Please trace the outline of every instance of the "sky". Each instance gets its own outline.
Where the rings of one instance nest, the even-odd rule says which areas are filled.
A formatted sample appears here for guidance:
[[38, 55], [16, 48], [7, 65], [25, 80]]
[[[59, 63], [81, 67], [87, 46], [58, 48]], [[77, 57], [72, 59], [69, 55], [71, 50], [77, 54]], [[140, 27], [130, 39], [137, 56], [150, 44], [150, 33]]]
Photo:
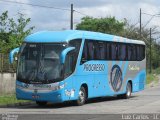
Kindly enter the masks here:
[[[9, 12], [9, 16], [14, 18], [16, 19], [18, 11], [19, 12], [25, 14], [26, 17], [31, 19], [29, 26], [35, 26], [34, 32], [44, 30], [59, 30], [70, 29], [70, 6], [72, 2], [74, 6], [74, 10], [78, 11], [79, 12], [74, 12], [74, 29], [76, 25], [76, 24], [80, 23], [82, 17], [86, 15], [96, 18], [107, 17], [113, 16], [117, 19], [121, 21], [125, 19], [127, 19], [130, 23], [135, 24], [139, 27], [139, 21], [140, 7], [142, 10], [142, 24], [144, 25], [150, 20], [151, 16], [146, 14], [160, 14], [160, 1], [158, 0], [0, 0], [0, 14], [5, 11], [8, 10]], [[160, 27], [160, 17], [153, 17], [153, 19], [145, 26], [148, 27], [152, 27], [156, 26]], [[60, 8], [62, 9], [45, 8], [32, 6], [13, 3], [5, 2], [3, 1], [9, 1], [20, 2], [30, 4], [52, 7], [56, 8]]]

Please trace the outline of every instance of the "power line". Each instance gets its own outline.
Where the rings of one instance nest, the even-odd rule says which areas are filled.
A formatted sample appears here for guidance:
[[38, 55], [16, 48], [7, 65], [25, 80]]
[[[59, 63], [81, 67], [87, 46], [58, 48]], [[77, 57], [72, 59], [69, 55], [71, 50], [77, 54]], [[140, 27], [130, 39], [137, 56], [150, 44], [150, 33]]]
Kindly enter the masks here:
[[[66, 11], [72, 11], [69, 9], [56, 7], [53, 7], [49, 6], [39, 5], [28, 3], [19, 2], [15, 1], [1, 0], [0, 1], [3, 2], [11, 3], [15, 4], [19, 4], [32, 6], [44, 8], [53, 9], [61, 10]], [[73, 12], [75, 12], [85, 16], [91, 16], [89, 15], [88, 15], [76, 10], [73, 10]]]
[[75, 12], [85, 16], [91, 16], [86, 14], [85, 14], [76, 10], [73, 11]]
[[1, 0], [0, 1], [3, 2], [11, 3], [18, 4], [26, 5], [38, 7], [51, 9], [55, 9], [67, 11], [70, 11], [70, 9], [63, 8], [53, 7], [49, 6], [39, 5], [28, 3], [24, 3], [15, 1]]
[[144, 28], [149, 24], [154, 17], [155, 16], [152, 16], [143, 27]]
[[144, 14], [151, 16], [151, 17], [143, 27], [143, 28], [147, 26], [151, 21], [154, 17], [160, 17], [160, 14], [154, 14], [154, 15], [146, 13], [141, 13]]
[[152, 17], [146, 22], [146, 24], [142, 27], [144, 28], [149, 24], [154, 17], [160, 17], [160, 14], [152, 14], [141, 12], [141, 7], [140, 10], [140, 37], [141, 35], [141, 28], [142, 30], [141, 22], [141, 18], [142, 14], [148, 15]]
[[160, 17], [160, 14], [152, 14], [144, 13], [143, 11], [142, 15], [143, 14], [156, 17]]

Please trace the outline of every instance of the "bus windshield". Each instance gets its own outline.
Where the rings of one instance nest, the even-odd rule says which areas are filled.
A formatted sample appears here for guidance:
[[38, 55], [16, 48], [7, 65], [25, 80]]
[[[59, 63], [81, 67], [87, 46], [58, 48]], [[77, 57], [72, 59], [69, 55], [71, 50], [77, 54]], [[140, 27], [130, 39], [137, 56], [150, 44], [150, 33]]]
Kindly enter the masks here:
[[56, 82], [62, 79], [62, 66], [60, 62], [60, 55], [63, 49], [64, 50], [66, 48], [66, 44], [62, 43], [61, 44], [55, 43], [48, 43], [50, 44], [43, 43], [45, 44], [39, 43], [24, 43], [21, 47], [19, 57], [17, 75], [17, 80], [27, 83], [49, 83]]

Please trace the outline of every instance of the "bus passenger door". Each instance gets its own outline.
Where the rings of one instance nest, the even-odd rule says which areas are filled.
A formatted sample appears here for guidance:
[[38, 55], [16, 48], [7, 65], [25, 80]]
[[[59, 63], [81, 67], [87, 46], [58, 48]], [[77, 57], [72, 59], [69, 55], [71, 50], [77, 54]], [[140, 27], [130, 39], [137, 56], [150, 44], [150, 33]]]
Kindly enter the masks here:
[[71, 100], [72, 100], [72, 99], [74, 96], [73, 83], [73, 79], [72, 75], [74, 71], [75, 67], [74, 52], [73, 51], [69, 51], [71, 52], [67, 53], [64, 66], [64, 75], [66, 87], [65, 85], [65, 95], [66, 99]]
[[96, 97], [95, 90], [95, 85], [94, 81], [95, 83], [94, 76], [94, 72], [92, 70], [91, 65], [93, 64], [92, 61], [87, 61], [89, 62], [86, 62], [80, 65], [81, 66], [77, 69], [76, 73], [77, 71], [78, 76], [76, 76], [80, 79], [75, 81], [77, 82], [76, 83], [79, 85], [84, 84], [82, 83], [86, 83], [88, 87], [88, 96], [89, 98]]
[[78, 84], [86, 83], [88, 87], [88, 96], [89, 98], [96, 97], [95, 89], [95, 85], [94, 81], [95, 83], [94, 76], [94, 71], [92, 71], [92, 67], [94, 63], [93, 56], [94, 58], [94, 50], [93, 41], [85, 40], [83, 47], [81, 61], [80, 60], [80, 65], [77, 69], [76, 71], [78, 76], [79, 74], [80, 78], [77, 82], [78, 82]]

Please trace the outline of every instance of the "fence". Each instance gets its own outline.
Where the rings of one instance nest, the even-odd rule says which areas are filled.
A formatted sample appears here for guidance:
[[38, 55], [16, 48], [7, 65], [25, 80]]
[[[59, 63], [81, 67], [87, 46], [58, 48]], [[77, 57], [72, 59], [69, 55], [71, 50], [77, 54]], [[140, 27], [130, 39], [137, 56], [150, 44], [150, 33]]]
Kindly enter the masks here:
[[6, 54], [0, 53], [0, 72], [3, 73], [15, 73], [16, 71], [17, 62], [12, 63], [14, 64], [9, 64], [9, 54]]

